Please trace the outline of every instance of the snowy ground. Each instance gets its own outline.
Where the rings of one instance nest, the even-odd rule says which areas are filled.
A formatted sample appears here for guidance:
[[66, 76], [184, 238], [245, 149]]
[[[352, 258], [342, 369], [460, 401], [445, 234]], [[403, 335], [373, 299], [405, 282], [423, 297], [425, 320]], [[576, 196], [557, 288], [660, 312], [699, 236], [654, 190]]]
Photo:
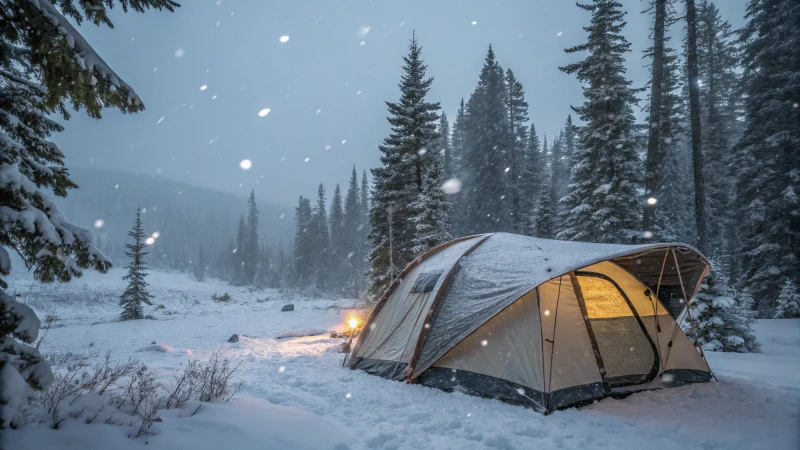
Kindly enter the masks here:
[[[42, 316], [53, 313], [61, 317], [44, 341], [42, 351], [104, 352], [111, 349], [114, 358], [137, 357], [169, 379], [191, 357], [204, 359], [217, 349], [234, 361], [243, 361], [238, 377], [248, 384], [235, 402], [208, 405], [188, 419], [165, 413], [157, 435], [128, 440], [120, 426], [75, 422], [57, 431], [35, 426], [8, 433], [6, 446], [11, 449], [174, 448], [212, 449], [265, 448], [397, 449], [402, 448], [611, 448], [798, 449], [800, 437], [800, 320], [763, 321], [756, 326], [764, 352], [760, 354], [709, 354], [710, 363], [721, 382], [635, 394], [623, 400], [608, 399], [578, 410], [571, 409], [544, 416], [531, 410], [494, 401], [390, 381], [341, 367], [342, 355], [332, 351], [342, 342], [325, 334], [293, 338], [277, 338], [310, 330], [344, 330], [347, 315], [353, 311], [354, 301], [290, 298], [275, 291], [250, 292], [212, 280], [198, 284], [187, 275], [153, 273], [149, 279], [156, 300], [147, 311], [157, 319], [117, 323], [117, 298], [123, 287], [120, 269], [105, 275], [91, 273], [71, 284], [41, 287], [24, 274], [10, 283]], [[231, 304], [215, 304], [209, 297], [228, 291], [234, 298]], [[295, 312], [280, 312], [281, 305], [295, 303]], [[233, 332], [242, 336], [238, 343], [226, 342]], [[149, 351], [152, 340], [163, 346], [159, 351]]]

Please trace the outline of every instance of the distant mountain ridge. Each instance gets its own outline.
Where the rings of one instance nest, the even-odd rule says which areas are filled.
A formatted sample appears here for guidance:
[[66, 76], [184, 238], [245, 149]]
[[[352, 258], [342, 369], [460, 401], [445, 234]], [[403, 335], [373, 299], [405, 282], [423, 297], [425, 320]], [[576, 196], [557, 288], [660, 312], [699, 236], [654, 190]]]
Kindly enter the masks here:
[[[246, 211], [246, 196], [199, 187], [157, 176], [129, 173], [125, 171], [72, 168], [69, 173], [79, 189], [70, 191], [68, 197], [54, 199], [62, 212], [72, 223], [93, 230], [98, 247], [119, 265], [124, 264], [124, 246], [128, 241], [127, 233], [133, 224], [137, 203], [143, 210], [143, 223], [148, 234], [158, 231], [159, 235], [152, 249], [151, 265], [182, 270], [187, 269], [202, 245], [209, 265], [234, 238], [240, 215]], [[261, 240], [275, 246], [282, 241], [287, 248], [291, 242], [293, 230], [293, 211], [291, 207], [272, 202], [257, 201], [260, 215]]]

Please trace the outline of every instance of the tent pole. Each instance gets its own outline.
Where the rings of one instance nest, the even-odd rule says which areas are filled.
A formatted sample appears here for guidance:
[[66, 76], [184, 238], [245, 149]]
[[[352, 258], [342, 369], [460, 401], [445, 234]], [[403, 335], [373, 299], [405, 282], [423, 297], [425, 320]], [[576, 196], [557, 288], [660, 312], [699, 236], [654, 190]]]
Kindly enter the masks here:
[[672, 253], [676, 265], [676, 269], [681, 287], [682, 292], [686, 307], [687, 316], [688, 316], [693, 334], [701, 355], [704, 361], [707, 365], [711, 374], [717, 382], [719, 381], [711, 369], [706, 358], [703, 350], [702, 345], [699, 345], [699, 341], [694, 322], [693, 317], [691, 314], [688, 300], [680, 271], [680, 267], [674, 249], [669, 249]]
[[660, 335], [661, 329], [658, 317], [658, 297], [665, 267], [668, 256], [668, 250], [665, 254], [657, 285], [656, 293], [656, 297], [655, 301], [650, 295], [649, 289], [648, 291], [648, 296], [653, 304], [654, 318], [654, 323], [656, 331], [656, 342], [662, 373], [665, 369], [664, 365], [665, 363], [664, 359], [662, 358], [660, 344]]

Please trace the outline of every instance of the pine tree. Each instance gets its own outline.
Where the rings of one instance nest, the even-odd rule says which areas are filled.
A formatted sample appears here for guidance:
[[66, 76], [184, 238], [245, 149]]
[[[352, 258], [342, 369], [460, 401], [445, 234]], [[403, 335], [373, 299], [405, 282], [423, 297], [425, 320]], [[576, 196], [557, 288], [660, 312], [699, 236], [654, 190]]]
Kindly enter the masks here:
[[359, 294], [361, 273], [362, 266], [359, 258], [362, 244], [361, 239], [362, 237], [361, 228], [363, 228], [361, 207], [360, 209], [358, 177], [356, 170], [354, 165], [344, 201], [343, 226], [343, 236], [342, 251], [345, 256], [344, 263], [343, 285], [347, 295], [356, 296]]
[[259, 213], [255, 199], [254, 190], [251, 190], [247, 206], [247, 216], [243, 244], [243, 248], [239, 248], [242, 253], [242, 259], [244, 263], [243, 269], [244, 273], [244, 281], [247, 285], [253, 283], [256, 274], [258, 270], [259, 260], [259, 251], [260, 247], [259, 240]]
[[535, 220], [535, 209], [539, 201], [539, 193], [540, 187], [543, 183], [540, 172], [544, 163], [541, 153], [539, 140], [534, 124], [531, 124], [526, 140], [526, 145], [523, 152], [522, 163], [522, 169], [519, 181], [521, 218], [522, 222], [522, 234], [531, 235], [535, 235], [534, 218]]
[[800, 58], [796, 57], [800, 44], [800, 3], [794, 0], [760, 0], [749, 2], [747, 12], [748, 22], [743, 31], [744, 61], [743, 84], [746, 96], [745, 105], [747, 125], [742, 138], [734, 148], [737, 178], [735, 203], [739, 206], [737, 235], [740, 245], [738, 260], [741, 268], [737, 278], [750, 287], [757, 302], [758, 309], [767, 315], [786, 280], [796, 280], [800, 269], [800, 154], [800, 77]]
[[312, 212], [310, 230], [312, 242], [311, 248], [316, 256], [312, 259], [315, 282], [317, 289], [324, 292], [329, 288], [328, 283], [331, 277], [329, 271], [331, 264], [330, 241], [330, 232], [326, 205], [325, 188], [321, 183], [318, 188], [317, 199], [317, 203]]
[[206, 265], [204, 251], [203, 246], [200, 246], [197, 258], [194, 264], [194, 276], [197, 281], [204, 281], [206, 276]]
[[[403, 75], [400, 82], [401, 97], [398, 103], [387, 102], [390, 115], [391, 133], [380, 147], [381, 155], [381, 167], [372, 170], [374, 179], [373, 204], [370, 213], [371, 268], [370, 295], [374, 298], [379, 297], [399, 271], [417, 256], [416, 252], [427, 246], [428, 237], [440, 235], [439, 231], [429, 230], [424, 238], [415, 235], [419, 226], [428, 226], [430, 218], [439, 216], [445, 212], [437, 210], [444, 206], [431, 196], [430, 185], [437, 182], [441, 185], [441, 171], [438, 152], [428, 150], [435, 147], [440, 138], [436, 128], [438, 104], [426, 100], [433, 78], [426, 79], [426, 66], [421, 58], [421, 49], [413, 37], [409, 47], [409, 55], [404, 58]], [[445, 224], [431, 224], [439, 228]]]
[[309, 199], [299, 196], [298, 205], [295, 209], [295, 231], [293, 251], [294, 267], [294, 272], [296, 276], [296, 284], [301, 287], [306, 287], [310, 285], [313, 279], [313, 262], [316, 254], [313, 247], [312, 228], [312, 211]]
[[438, 126], [439, 140], [438, 149], [441, 154], [442, 160], [442, 177], [446, 179], [450, 178], [449, 174], [453, 171], [452, 151], [450, 141], [450, 126], [446, 115], [443, 111], [440, 117], [439, 128]]
[[543, 238], [553, 238], [555, 234], [555, 219], [556, 209], [554, 181], [548, 161], [550, 157], [547, 141], [545, 135], [543, 147], [540, 152], [538, 137], [532, 124], [529, 141], [529, 159], [531, 179], [535, 180], [533, 195], [536, 200], [529, 226], [531, 235]]
[[[571, 163], [571, 155], [574, 151], [574, 127], [572, 124], [571, 115], [569, 115], [564, 127], [554, 141], [550, 149], [551, 153], [550, 158], [550, 169], [552, 180], [552, 188], [556, 202], [569, 194]], [[564, 208], [557, 205], [555, 213], [560, 213]]]
[[704, 0], [699, 5], [697, 17], [698, 72], [701, 83], [699, 87], [703, 155], [704, 159], [707, 225], [709, 231], [707, 255], [715, 258], [725, 270], [729, 269], [732, 249], [737, 244], [731, 238], [734, 233], [735, 204], [731, 202], [734, 189], [731, 150], [733, 145], [741, 134], [741, 127], [738, 117], [742, 115], [741, 106], [738, 54], [730, 24], [722, 19], [715, 5]]
[[464, 191], [461, 211], [465, 227], [463, 231], [469, 234], [499, 231], [510, 231], [510, 223], [506, 205], [509, 194], [507, 181], [508, 175], [505, 169], [509, 167], [509, 139], [507, 111], [504, 101], [505, 85], [503, 68], [496, 62], [494, 52], [490, 45], [479, 79], [478, 86], [468, 101], [469, 119], [467, 128], [469, 141], [462, 159]]
[[[648, 152], [645, 167], [645, 199], [654, 198], [657, 202], [651, 206], [645, 201], [644, 208], [652, 208], [652, 216], [643, 221], [643, 230], [652, 234], [651, 238], [656, 241], [679, 241], [694, 240], [693, 224], [689, 224], [687, 218], [694, 214], [694, 210], [686, 207], [692, 203], [690, 196], [693, 182], [687, 175], [691, 170], [691, 163], [687, 157], [685, 142], [680, 141], [684, 133], [685, 106], [679, 89], [686, 84], [681, 82], [679, 62], [675, 50], [669, 47], [669, 36], [664, 36], [659, 109], [659, 117], [652, 119], [648, 117], [648, 123], [658, 123], [658, 129], [653, 128], [653, 134], [648, 135]], [[657, 145], [655, 151], [649, 148], [652, 144], [649, 138], [655, 136], [657, 130]], [[645, 110], [651, 113], [654, 104], [651, 91], [650, 103]], [[645, 57], [652, 56], [652, 48], [645, 51]], [[666, 20], [671, 20], [671, 16], [667, 14]], [[654, 61], [650, 72], [656, 67]]]
[[365, 289], [367, 274], [371, 267], [370, 257], [371, 251], [371, 243], [369, 237], [371, 230], [370, 220], [372, 207], [371, 200], [370, 185], [367, 176], [366, 170], [362, 170], [361, 186], [359, 192], [360, 197], [359, 206], [362, 216], [362, 220], [359, 225], [358, 230], [359, 231], [357, 244], [358, 248], [355, 256], [358, 261], [359, 282], [360, 284], [359, 293], [363, 293]]
[[433, 155], [424, 182], [422, 191], [418, 194], [415, 202], [410, 205], [413, 212], [411, 220], [414, 226], [411, 242], [412, 254], [420, 255], [437, 246], [450, 240], [448, 213], [449, 205], [445, 194], [442, 189], [443, 164], [440, 155]]
[[329, 246], [330, 250], [329, 259], [330, 288], [332, 292], [340, 293], [344, 287], [345, 275], [348, 259], [347, 240], [345, 226], [345, 218], [341, 191], [338, 183], [335, 188], [330, 207], [330, 242]]
[[525, 167], [524, 161], [527, 141], [528, 104], [525, 100], [523, 86], [516, 78], [512, 70], [508, 69], [505, 76], [505, 89], [506, 93], [505, 100], [507, 110], [509, 135], [508, 139], [509, 163], [509, 170], [506, 174], [506, 181], [508, 185], [506, 191], [510, 193], [509, 212], [509, 219], [510, 229], [516, 233], [524, 234], [526, 230], [523, 209], [523, 198], [526, 194], [523, 179]]
[[625, 72], [623, 54], [629, 51], [630, 45], [622, 35], [624, 13], [619, 3], [612, 0], [594, 0], [592, 5], [577, 4], [580, 8], [592, 12], [591, 25], [584, 28], [589, 34], [587, 43], [567, 49], [567, 54], [586, 50], [590, 53], [583, 61], [562, 67], [562, 71], [576, 76], [584, 85], [585, 101], [581, 107], [572, 107], [586, 124], [579, 132], [579, 143], [573, 157], [574, 161], [571, 176], [570, 193], [561, 201], [565, 208], [562, 227], [557, 237], [563, 239], [619, 243], [630, 242], [636, 239], [641, 216], [638, 198], [640, 163], [632, 133], [634, 118], [631, 107], [636, 103], [636, 90], [629, 87], [631, 82], [625, 79]]
[[134, 226], [128, 235], [133, 239], [133, 243], [126, 244], [126, 250], [125, 255], [130, 258], [130, 264], [125, 268], [129, 271], [122, 279], [128, 281], [128, 285], [120, 298], [120, 305], [124, 307], [119, 320], [135, 320], [144, 318], [142, 304], [151, 305], [152, 296], [148, 291], [148, 284], [145, 280], [147, 267], [144, 257], [149, 253], [145, 250], [147, 244], [145, 240], [146, 236], [141, 222], [141, 209], [137, 206], [137, 212]]
[[248, 234], [247, 223], [244, 214], [241, 214], [239, 220], [236, 237], [236, 244], [232, 254], [232, 258], [231, 277], [230, 281], [233, 285], [240, 286], [248, 284], [247, 272], [244, 267], [247, 265], [247, 258], [246, 254], [249, 253], [245, 249], [248, 243]]
[[778, 297], [774, 315], [774, 319], [795, 318], [800, 318], [800, 294], [795, 284], [788, 279], [784, 284]]
[[[8, 249], [18, 253], [37, 279], [45, 283], [56, 281], [67, 282], [89, 268], [104, 272], [111, 266], [109, 260], [93, 246], [90, 233], [66, 221], [46, 192], [62, 197], [77, 186], [69, 178], [61, 149], [49, 140], [51, 133], [64, 129], [54, 119], [57, 113], [65, 120], [69, 119], [68, 102], [76, 110], [85, 109], [90, 116], [99, 119], [101, 108], [112, 106], [130, 114], [144, 108], [136, 94], [99, 56], [75, 27], [85, 20], [112, 27], [106, 10], [118, 2], [88, 2], [58, 1], [58, 9], [50, 2], [37, 2], [1, 0], [0, 5], [0, 128], [0, 171], [7, 182], [0, 188], [0, 206], [4, 211], [1, 219], [0, 276], [8, 276], [11, 270]], [[39, 322], [34, 312], [4, 293], [0, 293], [0, 371], [3, 381], [0, 385], [0, 432], [8, 427], [17, 407], [28, 394], [29, 389], [42, 390], [53, 381], [52, 373], [37, 350], [27, 345], [37, 338]], [[141, 0], [127, 5], [139, 13], [150, 8], [173, 10], [177, 4], [169, 0]], [[36, 217], [36, 227], [29, 225], [29, 217]], [[6, 281], [0, 278], [0, 288], [7, 289]]]
[[[699, 291], [690, 305], [692, 314], [696, 327], [697, 337], [704, 350], [711, 351], [734, 352], [744, 353], [751, 352], [758, 352], [760, 348], [752, 329], [753, 320], [745, 310], [738, 304], [725, 276], [721, 272], [713, 270], [705, 279]], [[687, 335], [693, 336], [692, 330], [686, 329]]]
[[[451, 172], [446, 174], [446, 179], [456, 179], [458, 183], [462, 183], [465, 178], [464, 161], [464, 156], [469, 139], [468, 134], [468, 120], [465, 102], [462, 97], [455, 121], [452, 128], [452, 135], [450, 146], [452, 155], [451, 160]], [[464, 197], [465, 193], [461, 190], [449, 194], [451, 208], [449, 213], [453, 235], [458, 236], [462, 236], [468, 234], [468, 232], [464, 216], [466, 208]]]

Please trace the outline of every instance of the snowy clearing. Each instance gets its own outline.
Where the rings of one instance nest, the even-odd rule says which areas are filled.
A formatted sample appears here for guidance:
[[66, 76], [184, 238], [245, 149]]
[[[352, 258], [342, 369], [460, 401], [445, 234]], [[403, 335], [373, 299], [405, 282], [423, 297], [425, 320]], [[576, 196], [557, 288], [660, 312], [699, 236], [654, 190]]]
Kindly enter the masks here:
[[[655, 446], [665, 449], [705, 448], [710, 449], [797, 448], [800, 395], [800, 320], [763, 320], [755, 327], [764, 350], [761, 354], [709, 354], [709, 362], [721, 382], [639, 393], [622, 400], [607, 399], [584, 408], [558, 411], [549, 416], [501, 402], [390, 381], [342, 367], [342, 354], [332, 352], [343, 342], [321, 332], [346, 330], [346, 315], [355, 312], [353, 300], [310, 299], [284, 295], [274, 290], [254, 291], [228, 286], [215, 280], [196, 282], [189, 275], [152, 272], [148, 279], [155, 297], [153, 305], [145, 310], [157, 320], [116, 322], [118, 296], [124, 287], [121, 268], [106, 274], [86, 273], [86, 277], [70, 284], [46, 286], [32, 283], [26, 274], [11, 282], [23, 298], [30, 292], [29, 301], [42, 318], [50, 313], [59, 316], [42, 344], [42, 352], [111, 352], [114, 359], [138, 358], [167, 381], [191, 358], [205, 359], [217, 349], [233, 362], [244, 361], [234, 378], [246, 381], [245, 389], [233, 402], [205, 404], [193, 418], [175, 409], [164, 412], [155, 435], [127, 439], [124, 427], [73, 421], [57, 431], [36, 425], [7, 433], [7, 448], [20, 449], [183, 448], [207, 449], [268, 448], [394, 449], [407, 448], [640, 448]], [[210, 295], [227, 292], [234, 298], [230, 303], [214, 303]], [[282, 306], [291, 302], [296, 306], [294, 312], [280, 312]], [[240, 334], [239, 343], [226, 342], [233, 333]], [[277, 338], [305, 334], [312, 336]]]

